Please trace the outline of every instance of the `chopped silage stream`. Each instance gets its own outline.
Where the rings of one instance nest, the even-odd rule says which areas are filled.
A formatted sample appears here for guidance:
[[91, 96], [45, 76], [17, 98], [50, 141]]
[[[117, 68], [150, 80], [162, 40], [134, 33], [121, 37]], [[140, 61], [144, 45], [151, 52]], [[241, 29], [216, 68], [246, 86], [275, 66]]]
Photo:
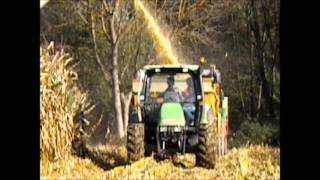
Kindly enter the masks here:
[[83, 159], [75, 156], [69, 156], [62, 160], [51, 163], [41, 161], [41, 175], [42, 179], [58, 179], [62, 178], [69, 179], [280, 179], [280, 152], [279, 148], [273, 148], [265, 146], [248, 146], [237, 149], [232, 149], [224, 156], [218, 159], [215, 169], [210, 170], [205, 168], [195, 167], [195, 156], [191, 154], [171, 156], [164, 160], [160, 161], [156, 160], [152, 157], [147, 157], [131, 164], [126, 163], [126, 150], [124, 146], [114, 146], [109, 145], [105, 146], [98, 146], [90, 149], [90, 155]]

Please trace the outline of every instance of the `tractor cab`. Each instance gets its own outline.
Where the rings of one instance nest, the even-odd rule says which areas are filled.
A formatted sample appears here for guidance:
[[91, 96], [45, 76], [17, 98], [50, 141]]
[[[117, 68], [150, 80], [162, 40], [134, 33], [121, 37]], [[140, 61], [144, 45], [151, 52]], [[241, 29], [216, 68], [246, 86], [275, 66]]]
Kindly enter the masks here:
[[[194, 75], [191, 73], [180, 72], [178, 71], [176, 72], [166, 72], [150, 74], [147, 78], [146, 88], [145, 95], [145, 103], [143, 103], [149, 107], [147, 110], [155, 110], [156, 112], [160, 112], [160, 116], [156, 116], [150, 117], [150, 121], [160, 122], [160, 125], [169, 123], [174, 125], [175, 122], [174, 117], [182, 113], [174, 113], [175, 112], [180, 112], [180, 108], [183, 113], [177, 119], [182, 119], [177, 121], [178, 124], [185, 124], [185, 122], [181, 123], [183, 118], [183, 122], [187, 118], [188, 122], [193, 123], [195, 120], [195, 110], [197, 105], [196, 100], [196, 93], [194, 83]], [[170, 114], [171, 110], [173, 113]], [[160, 120], [156, 118], [160, 118]]]
[[[144, 119], [145, 127], [145, 131], [148, 135], [146, 141], [152, 143], [162, 142], [162, 150], [166, 144], [177, 143], [181, 150], [185, 148], [181, 147], [183, 143], [182, 134], [188, 130], [195, 130], [194, 125], [200, 120], [199, 113], [202, 97], [201, 82], [199, 74], [199, 66], [193, 65], [153, 65], [144, 67], [145, 72], [144, 81], [140, 96], [140, 103], [144, 105], [141, 111], [142, 119]], [[173, 141], [168, 142], [169, 138]]]

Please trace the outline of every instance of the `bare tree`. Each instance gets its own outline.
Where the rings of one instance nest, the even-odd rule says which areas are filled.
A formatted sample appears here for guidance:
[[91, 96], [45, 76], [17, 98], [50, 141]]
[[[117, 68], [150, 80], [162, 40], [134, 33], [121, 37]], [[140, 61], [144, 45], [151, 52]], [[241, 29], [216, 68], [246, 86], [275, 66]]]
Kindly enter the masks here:
[[[133, 70], [128, 68], [131, 64], [136, 64], [140, 51], [140, 44], [137, 46], [137, 41], [135, 41], [135, 47], [131, 48], [130, 53], [125, 47], [128, 42], [121, 42], [133, 39], [127, 37], [129, 32], [136, 26], [135, 17], [128, 13], [128, 4], [129, 2], [121, 0], [108, 1], [106, 0], [99, 1], [91, 0], [87, 1], [75, 2], [73, 3], [77, 6], [79, 10], [77, 13], [85, 23], [90, 27], [94, 49], [95, 58], [104, 76], [104, 80], [112, 87], [113, 108], [116, 128], [118, 137], [122, 139], [125, 135], [129, 117], [129, 107], [132, 94], [126, 86], [133, 76], [130, 74], [130, 78], [124, 75]], [[140, 32], [142, 28], [140, 30], [134, 29]], [[128, 55], [122, 55], [124, 54], [130, 54]], [[126, 59], [122, 61], [121, 59]]]

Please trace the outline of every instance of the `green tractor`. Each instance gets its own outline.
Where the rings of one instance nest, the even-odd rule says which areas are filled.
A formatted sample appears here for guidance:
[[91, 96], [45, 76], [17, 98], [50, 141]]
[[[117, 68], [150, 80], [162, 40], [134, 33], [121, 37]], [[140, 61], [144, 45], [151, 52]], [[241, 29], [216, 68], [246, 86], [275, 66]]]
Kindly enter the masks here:
[[133, 94], [130, 109], [129, 121], [127, 131], [127, 148], [128, 158], [130, 162], [136, 161], [154, 152], [159, 156], [163, 157], [166, 152], [196, 153], [196, 165], [208, 168], [214, 168], [216, 158], [226, 152], [226, 143], [228, 118], [227, 115], [227, 98], [223, 97], [221, 88], [214, 88], [220, 83], [215, 69], [204, 69], [199, 65], [145, 65], [138, 73], [137, 78], [133, 80], [132, 87]]

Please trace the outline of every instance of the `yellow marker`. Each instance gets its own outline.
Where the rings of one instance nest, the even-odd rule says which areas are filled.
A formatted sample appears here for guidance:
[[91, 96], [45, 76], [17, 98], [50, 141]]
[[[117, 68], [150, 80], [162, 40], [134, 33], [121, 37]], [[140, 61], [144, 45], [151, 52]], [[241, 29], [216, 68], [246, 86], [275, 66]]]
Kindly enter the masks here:
[[199, 61], [201, 65], [204, 65], [206, 62], [207, 61], [203, 58], [205, 57], [201, 57]]

